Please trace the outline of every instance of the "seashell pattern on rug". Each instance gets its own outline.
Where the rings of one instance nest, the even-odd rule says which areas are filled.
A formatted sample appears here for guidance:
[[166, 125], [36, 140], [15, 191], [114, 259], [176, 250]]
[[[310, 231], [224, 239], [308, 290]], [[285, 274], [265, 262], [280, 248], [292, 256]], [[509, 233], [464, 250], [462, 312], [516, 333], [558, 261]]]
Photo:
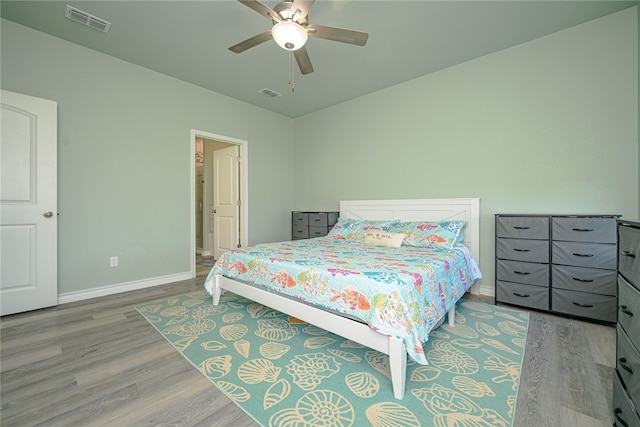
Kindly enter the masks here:
[[233, 294], [225, 292], [218, 306], [213, 306], [207, 293], [195, 292], [137, 306], [138, 312], [204, 375], [230, 399], [263, 426], [358, 426], [362, 425], [415, 427], [456, 425], [475, 426], [512, 426], [528, 324], [528, 313], [466, 300], [458, 304], [455, 327], [445, 324], [433, 331], [423, 348], [430, 365], [407, 363], [406, 392], [403, 400], [395, 399], [392, 392], [388, 356]]

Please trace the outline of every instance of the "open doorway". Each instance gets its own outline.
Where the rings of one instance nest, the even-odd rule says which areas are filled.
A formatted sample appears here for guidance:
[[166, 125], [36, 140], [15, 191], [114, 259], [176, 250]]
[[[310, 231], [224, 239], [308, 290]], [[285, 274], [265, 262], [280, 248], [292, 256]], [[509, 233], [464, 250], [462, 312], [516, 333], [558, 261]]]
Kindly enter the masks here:
[[191, 220], [192, 276], [204, 274], [210, 270], [212, 262], [226, 250], [247, 245], [247, 214], [248, 210], [247, 193], [247, 141], [196, 130], [191, 131], [191, 147], [192, 153]]

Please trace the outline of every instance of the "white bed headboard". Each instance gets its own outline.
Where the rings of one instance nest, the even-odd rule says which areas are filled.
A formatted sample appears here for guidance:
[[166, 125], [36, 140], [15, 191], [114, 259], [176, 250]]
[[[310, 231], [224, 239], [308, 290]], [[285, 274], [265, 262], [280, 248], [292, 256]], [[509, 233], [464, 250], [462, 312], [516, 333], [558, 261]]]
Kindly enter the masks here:
[[470, 248], [477, 262], [480, 262], [479, 240], [480, 228], [480, 198], [451, 198], [449, 199], [416, 199], [394, 200], [366, 200], [340, 201], [340, 217], [344, 219], [365, 219], [372, 220], [395, 219], [406, 221], [425, 221], [464, 220], [468, 222], [463, 231], [464, 235], [464, 244]]

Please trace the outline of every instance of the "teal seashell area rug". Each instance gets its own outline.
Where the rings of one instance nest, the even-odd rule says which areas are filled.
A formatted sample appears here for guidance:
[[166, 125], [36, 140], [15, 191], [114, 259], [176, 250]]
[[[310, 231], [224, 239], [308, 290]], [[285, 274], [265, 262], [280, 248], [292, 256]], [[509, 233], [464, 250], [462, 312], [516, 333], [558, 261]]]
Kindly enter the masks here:
[[399, 401], [393, 397], [387, 356], [229, 292], [223, 295], [219, 306], [213, 306], [205, 290], [136, 306], [137, 310], [188, 360], [217, 387], [262, 426], [466, 426], [512, 426], [529, 320], [529, 313], [463, 299], [457, 304], [456, 325], [450, 328], [446, 323], [433, 331], [424, 349], [430, 364], [426, 367], [408, 360], [405, 398]]

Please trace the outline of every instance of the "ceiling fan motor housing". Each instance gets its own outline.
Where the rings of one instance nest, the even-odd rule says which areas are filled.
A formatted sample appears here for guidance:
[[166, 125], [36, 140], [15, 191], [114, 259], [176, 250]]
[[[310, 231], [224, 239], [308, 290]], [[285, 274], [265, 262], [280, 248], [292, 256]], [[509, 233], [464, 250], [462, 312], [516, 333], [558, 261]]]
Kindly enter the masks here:
[[[279, 16], [284, 20], [290, 20], [297, 23], [303, 25], [295, 19], [294, 20], [295, 11], [292, 10], [293, 5], [293, 1], [283, 1], [275, 6], [273, 10], [278, 13]], [[306, 24], [306, 19], [303, 19], [304, 23]], [[274, 25], [276, 22], [274, 19]]]

